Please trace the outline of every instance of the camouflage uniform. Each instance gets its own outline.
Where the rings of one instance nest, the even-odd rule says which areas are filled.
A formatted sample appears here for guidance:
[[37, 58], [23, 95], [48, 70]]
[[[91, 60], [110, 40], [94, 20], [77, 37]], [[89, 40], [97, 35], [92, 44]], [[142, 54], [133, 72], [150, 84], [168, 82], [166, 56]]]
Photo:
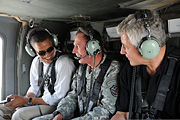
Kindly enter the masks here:
[[[104, 120], [109, 119], [112, 114], [114, 114], [115, 110], [115, 105], [117, 97], [117, 77], [119, 72], [120, 66], [119, 62], [116, 61], [112, 61], [104, 77], [104, 80], [102, 84], [98, 99], [97, 104], [94, 108], [91, 109], [91, 111], [82, 116], [74, 118], [75, 117], [75, 111], [77, 111], [78, 105], [78, 100], [77, 89], [79, 84], [78, 84], [81, 78], [82, 72], [82, 66], [81, 64], [78, 70], [77, 68], [77, 70], [73, 77], [72, 89], [65, 98], [60, 101], [59, 103], [56, 111], [60, 112], [62, 115], [64, 120], [65, 119], [75, 118], [72, 120]], [[83, 106], [85, 110], [86, 102], [85, 104], [88, 92], [89, 93], [90, 84], [91, 76], [92, 72], [90, 72], [90, 67], [89, 65], [86, 69], [86, 90], [81, 91], [84, 92], [82, 98], [84, 104]], [[106, 55], [105, 54], [101, 62], [94, 70], [94, 78], [98, 78], [97, 77], [99, 74], [100, 70], [100, 66], [104, 61], [106, 59]], [[48, 115], [39, 117], [33, 120], [49, 120], [53, 118], [52, 114], [50, 114]], [[92, 80], [94, 80], [93, 82], [94, 84], [95, 79]]]

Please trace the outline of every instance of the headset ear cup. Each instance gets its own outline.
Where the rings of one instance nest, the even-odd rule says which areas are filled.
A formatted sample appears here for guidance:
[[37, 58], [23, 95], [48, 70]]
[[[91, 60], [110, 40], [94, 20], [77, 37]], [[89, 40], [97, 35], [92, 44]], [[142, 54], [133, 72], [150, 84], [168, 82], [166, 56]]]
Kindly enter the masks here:
[[56, 48], [58, 45], [58, 39], [57, 35], [53, 34], [52, 34], [54, 45]]
[[50, 36], [51, 34], [51, 36], [53, 40], [52, 40], [54, 47], [57, 47], [58, 45], [58, 39], [57, 35], [53, 34], [47, 29], [41, 28], [43, 29], [47, 32], [48, 32]]
[[142, 56], [142, 50], [139, 46], [138, 49], [138, 50], [141, 56]]
[[25, 49], [28, 54], [32, 57], [34, 57], [36, 55], [34, 51], [30, 45], [28, 44], [26, 44]]
[[160, 47], [157, 41], [152, 39], [148, 39], [148, 40], [143, 41], [138, 49], [141, 55], [146, 59], [151, 59], [155, 58], [158, 54], [160, 50]]
[[91, 56], [96, 56], [101, 50], [101, 46], [100, 48], [99, 41], [97, 40], [91, 40], [87, 42], [86, 49], [88, 55]]

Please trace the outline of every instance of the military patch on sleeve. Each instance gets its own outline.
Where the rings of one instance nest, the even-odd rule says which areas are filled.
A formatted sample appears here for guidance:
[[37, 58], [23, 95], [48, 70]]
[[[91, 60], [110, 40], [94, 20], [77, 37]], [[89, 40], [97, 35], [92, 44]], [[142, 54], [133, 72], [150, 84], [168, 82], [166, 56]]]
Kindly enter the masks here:
[[118, 87], [114, 85], [110, 88], [111, 94], [115, 97], [119, 96], [118, 95]]

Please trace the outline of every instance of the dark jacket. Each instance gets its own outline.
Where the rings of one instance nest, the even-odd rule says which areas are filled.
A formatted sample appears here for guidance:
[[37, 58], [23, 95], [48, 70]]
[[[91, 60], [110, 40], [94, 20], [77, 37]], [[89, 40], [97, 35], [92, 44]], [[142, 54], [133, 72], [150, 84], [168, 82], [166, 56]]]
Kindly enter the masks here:
[[[158, 111], [158, 113], [156, 115], [157, 118], [168, 118], [166, 119], [180, 118], [180, 61], [179, 59], [176, 63], [173, 74], [168, 93], [167, 92], [167, 96], [165, 100], [165, 103], [163, 111]], [[158, 87], [159, 84], [163, 75], [166, 73], [168, 66], [169, 62], [168, 55], [170, 55], [176, 49], [177, 52], [177, 49], [172, 47], [167, 46], [166, 52], [163, 60], [160, 66], [157, 71], [153, 76], [149, 76], [149, 75], [146, 70], [146, 66], [141, 65], [139, 70], [138, 73], [141, 77], [141, 85], [142, 91], [146, 91], [147, 99], [148, 104], [151, 105], [154, 101]], [[131, 84], [132, 78], [133, 68], [128, 62], [120, 74], [119, 88], [119, 92], [117, 101], [116, 105], [117, 109], [117, 111], [126, 112], [130, 111], [129, 110], [130, 93], [131, 89]], [[135, 112], [135, 106], [133, 103], [133, 112]]]

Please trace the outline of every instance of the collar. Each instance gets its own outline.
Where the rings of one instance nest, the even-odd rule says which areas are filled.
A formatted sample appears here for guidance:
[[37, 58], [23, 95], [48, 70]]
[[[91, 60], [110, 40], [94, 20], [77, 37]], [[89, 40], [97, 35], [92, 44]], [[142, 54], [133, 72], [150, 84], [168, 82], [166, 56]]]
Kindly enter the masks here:
[[[102, 60], [101, 61], [98, 65], [94, 70], [96, 70], [98, 67], [98, 70], [101, 65], [102, 64], [103, 64], [107, 56], [106, 54], [103, 54]], [[89, 66], [87, 66], [87, 70], [90, 71], [91, 69], [91, 67]]]

